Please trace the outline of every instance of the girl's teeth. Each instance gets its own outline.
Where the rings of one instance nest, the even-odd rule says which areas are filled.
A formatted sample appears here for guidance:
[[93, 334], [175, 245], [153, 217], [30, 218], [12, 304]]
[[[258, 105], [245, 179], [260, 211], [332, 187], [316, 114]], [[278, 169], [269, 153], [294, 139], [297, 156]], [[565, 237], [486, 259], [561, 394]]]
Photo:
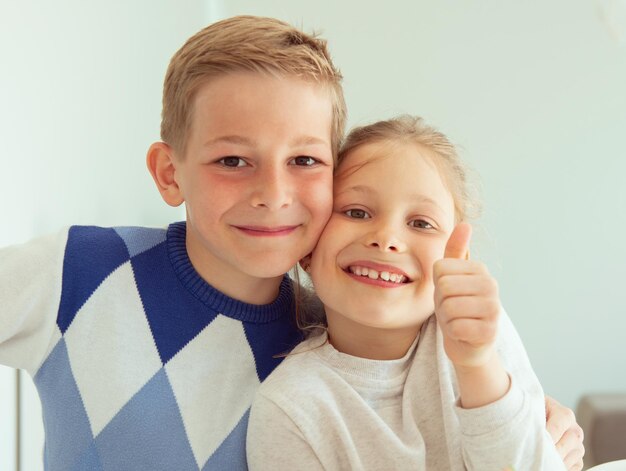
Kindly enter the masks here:
[[379, 272], [373, 269], [365, 267], [355, 266], [350, 266], [349, 269], [350, 272], [358, 276], [368, 277], [369, 278], [375, 280], [380, 278], [385, 281], [389, 281], [400, 284], [405, 282], [406, 277], [402, 275], [385, 271]]

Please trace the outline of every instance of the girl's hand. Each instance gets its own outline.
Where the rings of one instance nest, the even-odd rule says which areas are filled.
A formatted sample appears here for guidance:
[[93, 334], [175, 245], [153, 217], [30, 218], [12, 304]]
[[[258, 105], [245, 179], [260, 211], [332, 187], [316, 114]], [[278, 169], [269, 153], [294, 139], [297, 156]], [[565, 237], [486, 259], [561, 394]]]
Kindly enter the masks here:
[[434, 293], [435, 313], [443, 334], [445, 352], [457, 369], [484, 367], [496, 356], [495, 344], [500, 306], [497, 281], [491, 276], [484, 263], [468, 259], [472, 227], [466, 223], [460, 223], [455, 227], [446, 245], [444, 259], [437, 261], [434, 265], [433, 273], [435, 289]]

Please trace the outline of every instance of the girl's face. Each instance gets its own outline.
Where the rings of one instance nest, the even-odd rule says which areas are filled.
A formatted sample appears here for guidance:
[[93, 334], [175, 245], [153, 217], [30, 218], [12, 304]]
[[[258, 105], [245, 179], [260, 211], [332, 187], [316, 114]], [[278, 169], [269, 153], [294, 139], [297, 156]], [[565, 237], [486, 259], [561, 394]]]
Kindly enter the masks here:
[[325, 306], [330, 328], [340, 323], [347, 328], [361, 326], [387, 329], [418, 328], [434, 311], [432, 268], [435, 261], [443, 257], [446, 243], [454, 227], [454, 206], [453, 199], [432, 159], [436, 157], [428, 149], [416, 144], [396, 144], [384, 142], [360, 146], [349, 153], [339, 166], [334, 183], [334, 206], [333, 213], [312, 255], [310, 273], [317, 292]]

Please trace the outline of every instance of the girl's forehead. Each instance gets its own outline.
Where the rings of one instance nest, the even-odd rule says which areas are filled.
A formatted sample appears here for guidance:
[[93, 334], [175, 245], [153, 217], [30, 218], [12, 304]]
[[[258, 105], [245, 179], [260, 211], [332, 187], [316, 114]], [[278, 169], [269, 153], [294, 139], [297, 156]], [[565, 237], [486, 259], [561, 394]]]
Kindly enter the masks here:
[[389, 142], [385, 141], [368, 144], [364, 144], [352, 150], [344, 156], [335, 173], [335, 183], [338, 184], [352, 177], [357, 177], [365, 171], [374, 171], [374, 167], [378, 168], [382, 166], [386, 168], [395, 168], [400, 170], [409, 167], [417, 161], [429, 167], [439, 175], [439, 170], [434, 161], [435, 157], [434, 153], [429, 149], [416, 143], [408, 142]]

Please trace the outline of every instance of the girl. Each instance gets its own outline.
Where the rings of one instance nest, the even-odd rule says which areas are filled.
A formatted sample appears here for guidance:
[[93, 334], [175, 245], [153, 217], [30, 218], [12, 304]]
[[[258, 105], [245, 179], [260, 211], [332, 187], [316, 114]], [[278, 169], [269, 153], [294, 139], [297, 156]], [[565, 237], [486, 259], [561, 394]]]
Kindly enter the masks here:
[[496, 282], [482, 263], [468, 259], [471, 227], [465, 222], [470, 206], [463, 167], [447, 137], [423, 124], [422, 119], [405, 116], [354, 130], [343, 145], [335, 180], [333, 214], [310, 258], [302, 261], [324, 306], [325, 315], [321, 322], [305, 320], [307, 327], [323, 326], [322, 333], [305, 340], [263, 383], [255, 399], [249, 422], [247, 452], [250, 469], [363, 469], [502, 470], [511, 465], [517, 470], [564, 470], [564, 465], [546, 431], [543, 393], [516, 332], [500, 305]]

